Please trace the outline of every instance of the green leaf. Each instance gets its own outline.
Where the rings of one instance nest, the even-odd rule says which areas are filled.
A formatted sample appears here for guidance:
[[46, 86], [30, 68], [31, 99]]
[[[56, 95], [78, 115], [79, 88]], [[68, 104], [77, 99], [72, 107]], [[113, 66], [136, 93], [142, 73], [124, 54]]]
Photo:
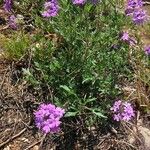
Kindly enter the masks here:
[[77, 111], [75, 112], [67, 112], [65, 115], [65, 117], [72, 117], [76, 116], [78, 112]]
[[91, 81], [94, 79], [91, 77], [87, 77], [89, 78], [85, 78], [82, 82], [83, 85], [85, 83]]
[[92, 112], [99, 117], [106, 118], [108, 118], [102, 114], [101, 110], [95, 109], [93, 109]]
[[90, 99], [85, 99], [85, 101], [84, 105], [86, 105], [88, 103], [92, 102], [96, 100], [96, 98], [92, 98]]
[[64, 89], [68, 94], [76, 96], [76, 95], [73, 90], [71, 90], [68, 86], [64, 85], [60, 85], [60, 88]]
[[22, 68], [23, 74], [27, 76], [32, 76], [31, 72], [30, 72], [29, 68], [25, 69], [26, 68]]

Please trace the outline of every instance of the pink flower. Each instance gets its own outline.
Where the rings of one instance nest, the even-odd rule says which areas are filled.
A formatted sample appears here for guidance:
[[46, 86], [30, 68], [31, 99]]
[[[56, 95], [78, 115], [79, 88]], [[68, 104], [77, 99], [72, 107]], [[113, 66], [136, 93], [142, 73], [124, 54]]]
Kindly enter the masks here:
[[45, 2], [44, 7], [44, 13], [43, 11], [42, 16], [47, 18], [52, 17], [54, 17], [58, 14], [59, 8], [58, 4], [56, 0], [52, 0], [48, 2]]
[[135, 115], [133, 108], [130, 103], [126, 102], [122, 102], [120, 99], [118, 102], [117, 100], [111, 108], [112, 113], [113, 111], [113, 119], [117, 121], [130, 121]]
[[45, 133], [50, 133], [48, 132], [54, 133], [59, 131], [60, 126], [61, 122], [60, 120], [63, 116], [65, 112], [64, 109], [61, 108], [51, 104], [41, 104], [36, 112], [34, 113], [35, 117], [35, 123], [37, 127], [38, 128], [44, 132]]
[[121, 34], [121, 38], [120, 39], [125, 42], [132, 46], [133, 45], [137, 44], [136, 43], [136, 40], [132, 37], [129, 36], [128, 32], [124, 32]]

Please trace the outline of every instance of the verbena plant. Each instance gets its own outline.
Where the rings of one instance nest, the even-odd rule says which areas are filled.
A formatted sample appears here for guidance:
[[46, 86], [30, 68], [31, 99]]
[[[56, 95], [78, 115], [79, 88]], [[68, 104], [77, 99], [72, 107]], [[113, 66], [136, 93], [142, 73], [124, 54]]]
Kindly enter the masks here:
[[[66, 116], [74, 116], [88, 113], [89, 116], [93, 115], [106, 118], [106, 114], [112, 101], [121, 94], [119, 87], [120, 82], [124, 77], [128, 77], [130, 74], [130, 68], [128, 60], [128, 51], [129, 47], [127, 44], [120, 42], [120, 34], [123, 27], [128, 23], [125, 17], [122, 13], [118, 12], [114, 4], [107, 1], [95, 5], [88, 3], [83, 6], [78, 6], [74, 5], [69, 1], [65, 0], [60, 2], [61, 7], [58, 16], [48, 19], [43, 19], [42, 17], [36, 16], [35, 24], [42, 32], [33, 36], [36, 44], [32, 49], [33, 53], [33, 66], [28, 71], [24, 70], [26, 78], [33, 87], [40, 92], [46, 90], [45, 94], [44, 101], [50, 101], [58, 105], [67, 109], [67, 113]], [[52, 36], [55, 38], [48, 38]]]

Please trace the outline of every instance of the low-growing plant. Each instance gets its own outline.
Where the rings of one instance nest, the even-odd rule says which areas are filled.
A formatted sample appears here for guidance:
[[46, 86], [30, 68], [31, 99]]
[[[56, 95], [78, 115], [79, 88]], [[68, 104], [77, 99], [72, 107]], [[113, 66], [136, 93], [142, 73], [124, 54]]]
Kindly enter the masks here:
[[26, 54], [27, 54], [29, 48], [31, 43], [31, 39], [30, 39], [29, 35], [25, 34], [21, 32], [20, 33], [16, 32], [18, 33], [14, 33], [14, 35], [13, 35], [9, 38], [7, 40], [4, 44], [5, 53], [7, 58], [11, 60], [18, 60]]
[[[115, 98], [119, 96], [121, 93], [119, 86], [124, 77], [128, 78], [130, 74], [130, 68], [128, 58], [128, 51], [129, 47], [128, 43], [125, 43], [120, 40], [120, 34], [122, 31], [122, 27], [126, 25], [126, 19], [124, 15], [116, 10], [115, 3], [113, 2], [109, 3], [108, 1], [99, 3], [95, 5], [88, 3], [84, 5], [73, 5], [71, 1], [65, 0], [59, 2], [60, 8], [58, 15], [52, 18], [46, 19], [37, 17], [35, 21], [36, 25], [44, 31], [47, 35], [40, 33], [43, 35], [35, 35], [34, 39], [36, 44], [33, 48], [33, 56], [32, 61], [34, 66], [29, 70], [30, 78], [34, 84], [34, 88], [40, 92], [44, 90], [44, 101], [50, 101], [62, 107], [66, 107], [67, 111], [66, 116], [74, 116], [88, 113], [91, 119], [92, 114], [99, 117], [106, 118], [106, 113], [108, 113], [109, 108]], [[49, 36], [55, 34], [52, 38]], [[25, 77], [28, 79], [29, 75]]]

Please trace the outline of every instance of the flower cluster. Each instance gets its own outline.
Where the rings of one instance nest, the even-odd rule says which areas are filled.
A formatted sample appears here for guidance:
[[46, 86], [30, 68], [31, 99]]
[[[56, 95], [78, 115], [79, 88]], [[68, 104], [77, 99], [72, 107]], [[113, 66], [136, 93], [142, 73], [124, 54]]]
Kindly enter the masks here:
[[136, 40], [132, 37], [129, 36], [128, 32], [124, 32], [121, 34], [121, 38], [120, 39], [125, 42], [132, 46], [133, 45], [137, 44], [136, 43]]
[[4, 0], [4, 7], [5, 11], [10, 12], [12, 8], [12, 0]]
[[131, 16], [134, 23], [137, 24], [142, 24], [147, 20], [147, 16], [146, 11], [142, 9], [143, 4], [142, 0], [128, 0], [127, 2], [127, 6], [125, 10], [125, 12], [127, 16]]
[[45, 133], [50, 133], [48, 132], [54, 133], [59, 131], [60, 126], [61, 122], [60, 120], [63, 116], [65, 112], [64, 109], [61, 108], [51, 104], [41, 104], [36, 112], [34, 113], [35, 117], [35, 123], [37, 127], [38, 128], [44, 132]]
[[135, 116], [133, 108], [130, 103], [126, 102], [121, 102], [123, 101], [119, 100], [115, 102], [113, 106], [112, 108], [111, 106], [111, 112], [112, 110], [114, 117], [113, 115], [114, 120], [119, 121], [128, 121], [132, 119], [132, 117], [133, 117]]
[[150, 55], [150, 45], [148, 46], [147, 46], [144, 48], [145, 54]]
[[57, 0], [50, 0], [52, 1], [45, 2], [44, 7], [44, 13], [43, 11], [42, 16], [47, 18], [56, 16], [58, 14], [59, 8]]

